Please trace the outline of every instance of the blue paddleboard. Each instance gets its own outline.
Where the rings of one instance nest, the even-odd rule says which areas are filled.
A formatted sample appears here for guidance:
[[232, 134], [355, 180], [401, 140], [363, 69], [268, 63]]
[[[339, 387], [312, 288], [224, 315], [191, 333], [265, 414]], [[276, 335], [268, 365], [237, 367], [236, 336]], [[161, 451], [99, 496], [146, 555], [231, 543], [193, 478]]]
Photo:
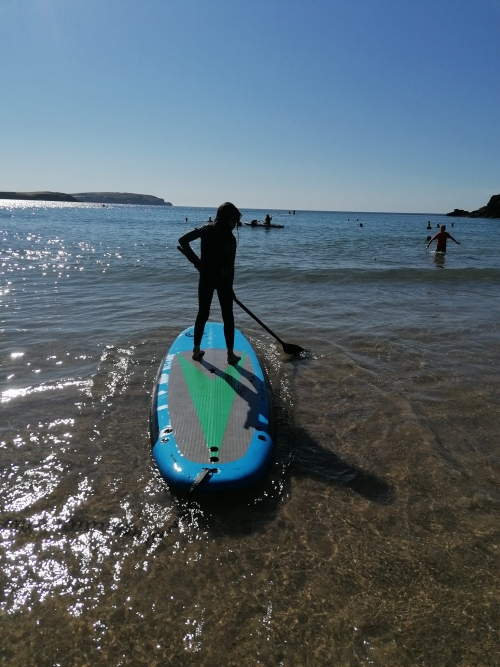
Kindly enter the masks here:
[[192, 359], [194, 329], [190, 326], [177, 337], [160, 365], [153, 393], [150, 426], [153, 455], [162, 476], [172, 486], [184, 491], [198, 489], [204, 492], [236, 490], [254, 484], [265, 474], [273, 454], [273, 410], [272, 395], [266, 375], [251, 344], [239, 330], [235, 330], [234, 352], [241, 358], [237, 365], [227, 364], [227, 353], [222, 324], [210, 322], [206, 325], [201, 347], [206, 353], [198, 363]]

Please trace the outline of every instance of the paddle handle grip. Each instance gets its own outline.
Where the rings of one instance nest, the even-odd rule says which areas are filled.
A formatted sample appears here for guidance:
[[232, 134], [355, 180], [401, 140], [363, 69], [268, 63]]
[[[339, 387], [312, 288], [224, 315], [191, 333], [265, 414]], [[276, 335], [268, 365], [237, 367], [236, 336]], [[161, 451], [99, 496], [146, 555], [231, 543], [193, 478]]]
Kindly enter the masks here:
[[[187, 256], [187, 255], [183, 248], [179, 245], [178, 244], [177, 248], [185, 257], [189, 259]], [[193, 264], [198, 271], [200, 271], [200, 268], [194, 264]]]

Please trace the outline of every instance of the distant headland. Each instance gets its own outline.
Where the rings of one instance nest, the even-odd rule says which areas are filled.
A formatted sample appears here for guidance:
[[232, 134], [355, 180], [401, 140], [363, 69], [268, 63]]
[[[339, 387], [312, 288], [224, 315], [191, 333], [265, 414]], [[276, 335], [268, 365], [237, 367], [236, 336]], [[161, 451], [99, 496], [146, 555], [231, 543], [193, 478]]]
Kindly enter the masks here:
[[163, 199], [151, 195], [147, 195], [131, 193], [107, 192], [98, 192], [78, 193], [68, 194], [64, 193], [47, 191], [31, 192], [4, 192], [0, 191], [0, 199], [11, 199], [39, 201], [73, 202], [111, 204], [125, 204], [148, 205], [173, 206], [171, 202], [167, 202]]
[[500, 194], [496, 195], [493, 195], [486, 206], [484, 206], [477, 210], [471, 212], [460, 209], [454, 209], [454, 211], [446, 214], [447, 216], [458, 217], [485, 218], [500, 218]]

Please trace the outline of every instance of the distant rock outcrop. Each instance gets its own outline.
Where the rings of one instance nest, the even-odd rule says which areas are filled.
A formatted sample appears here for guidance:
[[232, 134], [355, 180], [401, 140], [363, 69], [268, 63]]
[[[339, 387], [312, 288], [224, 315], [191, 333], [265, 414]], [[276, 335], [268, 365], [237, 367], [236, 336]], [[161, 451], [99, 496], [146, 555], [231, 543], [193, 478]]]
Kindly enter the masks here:
[[106, 192], [95, 192], [70, 194], [46, 191], [41, 191], [37, 192], [0, 192], [0, 199], [11, 199], [41, 201], [79, 202], [109, 204], [124, 204], [151, 205], [172, 206], [171, 202], [165, 202], [165, 200], [151, 195], [146, 195], [130, 193]]
[[74, 193], [70, 195], [78, 201], [86, 203], [125, 204], [148, 205], [153, 205], [172, 206], [171, 202], [165, 202], [165, 200], [151, 195], [147, 195], [131, 193], [107, 192], [90, 192], [86, 193]]
[[64, 193], [45, 191], [40, 191], [36, 192], [0, 192], [0, 199], [9, 199], [43, 201], [77, 202], [78, 200], [71, 195]]
[[485, 218], [500, 218], [500, 194], [496, 195], [493, 195], [487, 205], [477, 210], [470, 212], [459, 209], [455, 209], [454, 211], [447, 214], [447, 216], [458, 217]]
[[459, 209], [454, 209], [454, 211], [446, 214], [447, 216], [460, 217], [468, 217], [470, 214], [470, 212], [465, 210]]

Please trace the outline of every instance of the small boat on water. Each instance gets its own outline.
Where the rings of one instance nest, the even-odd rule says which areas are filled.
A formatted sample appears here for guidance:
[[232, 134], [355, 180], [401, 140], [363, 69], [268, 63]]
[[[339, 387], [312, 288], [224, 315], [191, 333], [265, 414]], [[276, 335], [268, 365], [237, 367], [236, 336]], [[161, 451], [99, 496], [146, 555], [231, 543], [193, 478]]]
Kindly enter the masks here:
[[277, 224], [273, 223], [266, 224], [261, 222], [257, 220], [253, 220], [249, 222], [244, 222], [244, 225], [252, 227], [271, 228], [284, 228], [284, 225]]

